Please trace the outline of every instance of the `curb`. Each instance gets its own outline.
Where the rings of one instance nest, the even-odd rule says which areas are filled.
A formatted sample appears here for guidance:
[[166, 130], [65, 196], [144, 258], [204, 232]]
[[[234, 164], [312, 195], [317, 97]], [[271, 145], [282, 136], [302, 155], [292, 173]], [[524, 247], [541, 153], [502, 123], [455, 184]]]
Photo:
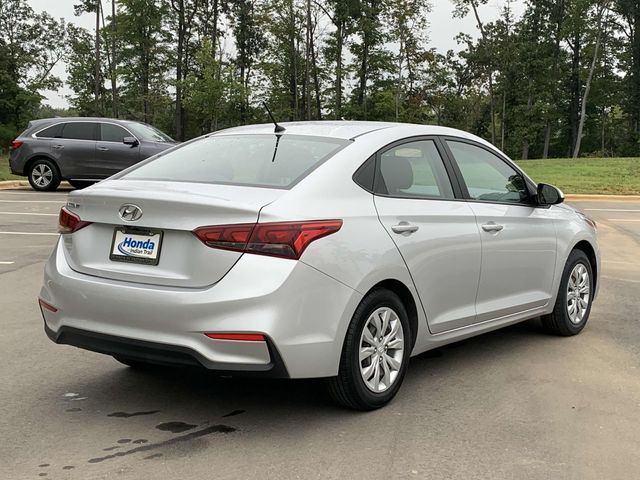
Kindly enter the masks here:
[[589, 201], [605, 201], [609, 200], [616, 201], [640, 201], [640, 195], [607, 195], [585, 194], [565, 194], [565, 200], [570, 201], [578, 201], [582, 200]]
[[0, 181], [0, 190], [8, 189], [12, 189], [22, 187], [26, 187], [30, 186], [30, 185], [28, 181], [16, 180], [10, 180], [8, 181]]

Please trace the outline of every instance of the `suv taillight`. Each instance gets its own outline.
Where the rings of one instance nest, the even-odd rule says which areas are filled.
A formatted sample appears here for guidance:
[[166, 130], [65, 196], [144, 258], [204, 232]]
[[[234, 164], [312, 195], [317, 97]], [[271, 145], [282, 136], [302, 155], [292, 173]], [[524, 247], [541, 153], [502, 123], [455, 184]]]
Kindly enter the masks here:
[[91, 222], [82, 221], [79, 216], [74, 213], [70, 211], [65, 207], [62, 207], [60, 211], [59, 217], [59, 221], [58, 232], [62, 234], [66, 234], [73, 233], [84, 227], [85, 227], [91, 224]]
[[11, 144], [11, 148], [12, 150], [16, 150], [22, 146], [24, 142], [16, 140], [13, 140]]
[[298, 259], [310, 243], [318, 239], [339, 231], [342, 225], [342, 220], [322, 220], [318, 221], [282, 222], [212, 226], [200, 227], [193, 231], [194, 235], [209, 247], [291, 259]]

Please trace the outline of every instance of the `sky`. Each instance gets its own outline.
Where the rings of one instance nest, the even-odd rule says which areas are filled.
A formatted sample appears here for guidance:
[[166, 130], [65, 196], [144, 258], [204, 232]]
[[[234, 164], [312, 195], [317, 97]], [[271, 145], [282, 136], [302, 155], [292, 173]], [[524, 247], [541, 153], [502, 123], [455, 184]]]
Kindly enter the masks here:
[[[479, 33], [472, 14], [463, 19], [452, 19], [453, 4], [451, 0], [432, 0], [433, 9], [429, 16], [430, 27], [429, 32], [430, 46], [443, 53], [450, 49], [459, 50], [455, 37], [461, 32], [477, 37]], [[90, 30], [94, 29], [95, 16], [87, 14], [79, 16], [74, 15], [73, 6], [79, 0], [27, 0], [35, 12], [46, 11], [55, 18], [64, 18], [66, 22], [76, 24]], [[489, 0], [487, 4], [480, 7], [480, 16], [484, 23], [489, 22], [497, 18], [505, 3], [505, 0]], [[65, 97], [72, 93], [66, 85], [58, 91], [48, 91], [42, 92], [46, 97], [45, 103], [55, 107], [67, 107], [68, 103]], [[524, 10], [524, 0], [515, 0], [512, 4], [513, 13], [517, 17], [521, 15]], [[64, 80], [66, 76], [66, 65], [60, 63], [54, 68], [53, 73]], [[110, 0], [102, 0], [106, 11], [110, 11]]]

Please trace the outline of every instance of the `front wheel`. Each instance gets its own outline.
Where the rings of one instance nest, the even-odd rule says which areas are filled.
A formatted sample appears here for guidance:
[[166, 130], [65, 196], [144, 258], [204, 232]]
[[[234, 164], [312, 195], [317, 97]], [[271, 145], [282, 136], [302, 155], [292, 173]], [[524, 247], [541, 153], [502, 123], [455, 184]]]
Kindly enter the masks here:
[[344, 406], [358, 410], [371, 410], [379, 408], [391, 401], [398, 391], [405, 375], [411, 350], [412, 341], [407, 312], [400, 298], [394, 293], [385, 289], [376, 289], [366, 296], [355, 311], [344, 342], [338, 376], [329, 380], [329, 391], [334, 400]]
[[587, 323], [591, 309], [593, 294], [593, 272], [591, 263], [586, 254], [580, 250], [574, 250], [570, 254], [564, 269], [559, 290], [553, 312], [542, 317], [542, 322], [545, 329], [551, 333], [562, 336], [572, 336], [581, 332]]

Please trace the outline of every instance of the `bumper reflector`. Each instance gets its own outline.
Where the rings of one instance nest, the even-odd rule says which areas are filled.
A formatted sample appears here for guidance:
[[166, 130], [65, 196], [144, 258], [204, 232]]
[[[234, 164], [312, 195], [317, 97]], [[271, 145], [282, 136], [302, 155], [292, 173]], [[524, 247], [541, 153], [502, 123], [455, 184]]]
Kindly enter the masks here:
[[205, 333], [206, 336], [212, 339], [221, 340], [244, 341], [266, 341], [265, 335], [259, 334], [232, 333], [231, 333]]
[[38, 301], [41, 308], [45, 309], [54, 313], [55, 313], [59, 310], [57, 308], [53, 306], [39, 298]]

